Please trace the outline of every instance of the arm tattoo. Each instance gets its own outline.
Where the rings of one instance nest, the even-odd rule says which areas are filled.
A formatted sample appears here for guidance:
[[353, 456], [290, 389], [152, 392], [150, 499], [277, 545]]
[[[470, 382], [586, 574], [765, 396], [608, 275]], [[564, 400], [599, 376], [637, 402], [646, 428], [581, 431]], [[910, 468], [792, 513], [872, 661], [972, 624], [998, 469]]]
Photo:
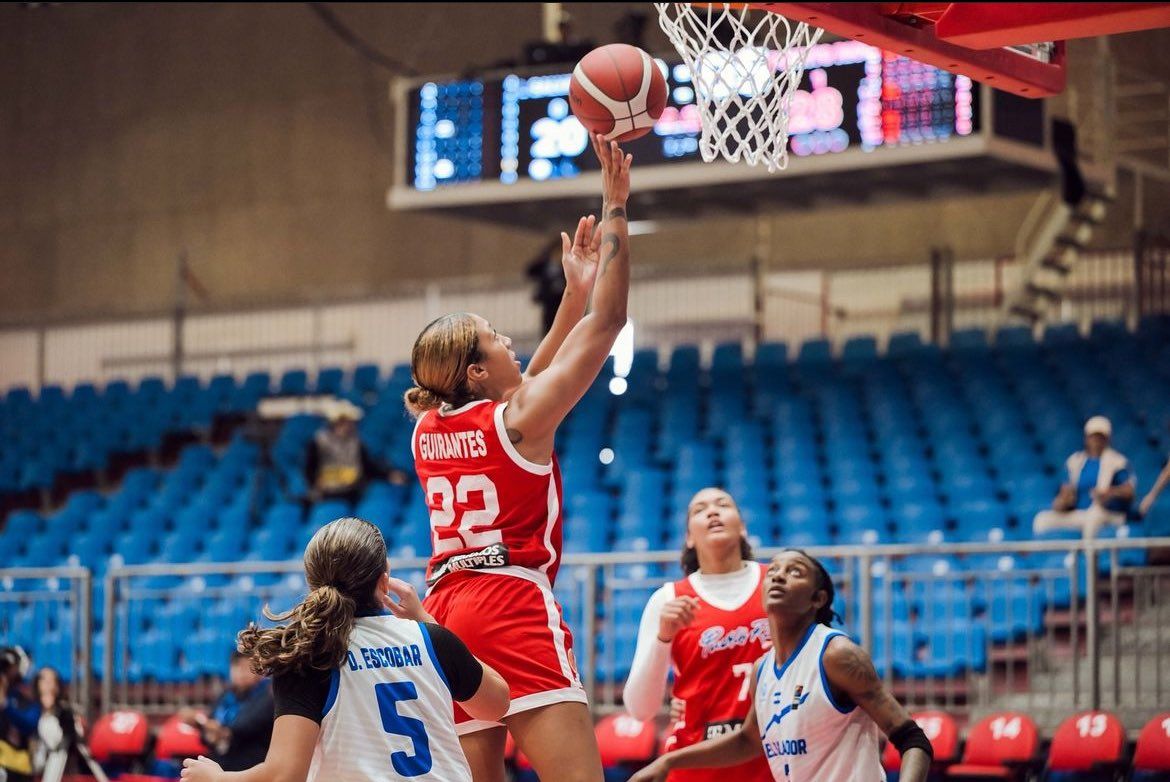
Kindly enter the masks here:
[[600, 275], [604, 275], [610, 262], [617, 256], [622, 244], [622, 239], [618, 234], [610, 232], [603, 235], [602, 240], [602, 253]]
[[523, 439], [523, 435], [519, 430], [511, 428], [507, 428], [506, 433], [509, 439], [512, 444], [519, 444]]
[[907, 717], [903, 708], [884, 686], [867, 654], [860, 648], [853, 646], [844, 650], [839, 659], [839, 669], [846, 681], [840, 682], [849, 695], [873, 717], [879, 728], [887, 735], [905, 721]]
[[620, 207], [615, 207], [607, 212], [606, 217], [608, 219], [618, 219], [616, 218], [626, 219], [626, 212], [624, 208]]

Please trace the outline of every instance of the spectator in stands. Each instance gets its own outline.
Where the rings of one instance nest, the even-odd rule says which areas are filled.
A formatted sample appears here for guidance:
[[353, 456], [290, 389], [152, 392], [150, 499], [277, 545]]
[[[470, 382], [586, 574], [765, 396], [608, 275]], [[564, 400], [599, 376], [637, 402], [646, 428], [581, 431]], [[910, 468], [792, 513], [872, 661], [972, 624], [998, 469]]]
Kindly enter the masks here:
[[25, 679], [31, 666], [31, 662], [21, 647], [0, 648], [0, 704], [4, 708], [0, 712], [0, 778], [10, 782], [32, 782], [32, 766], [29, 748], [30, 740], [35, 734], [40, 714], [39, 704], [28, 696], [25, 685]]
[[233, 649], [230, 660], [229, 687], [215, 704], [210, 717], [187, 709], [179, 714], [182, 719], [200, 730], [204, 742], [212, 751], [211, 757], [226, 771], [242, 771], [261, 763], [267, 754], [272, 734], [275, 710], [270, 680], [252, 672], [249, 657]]
[[352, 504], [358, 500], [368, 481], [377, 476], [385, 476], [391, 483], [405, 483], [407, 477], [403, 471], [382, 464], [373, 458], [368, 449], [362, 442], [356, 425], [362, 414], [361, 410], [349, 402], [340, 402], [329, 412], [329, 424], [318, 431], [307, 447], [306, 462], [306, 479], [310, 487], [310, 499], [314, 501], [325, 499], [341, 499]]
[[74, 710], [69, 701], [65, 687], [58, 672], [49, 666], [38, 670], [34, 686], [40, 713], [37, 729], [38, 742], [34, 756], [34, 764], [41, 775], [42, 782], [60, 782], [66, 773], [76, 774], [81, 766], [79, 753], [81, 737]]
[[1084, 428], [1085, 448], [1071, 455], [1066, 462], [1067, 482], [1061, 486], [1051, 510], [1039, 512], [1034, 519], [1034, 532], [1040, 533], [1054, 529], [1067, 528], [1082, 530], [1085, 538], [1092, 538], [1103, 524], [1119, 525], [1124, 523], [1135, 495], [1135, 480], [1125, 456], [1110, 447], [1111, 422], [1103, 416], [1094, 416], [1087, 421]]

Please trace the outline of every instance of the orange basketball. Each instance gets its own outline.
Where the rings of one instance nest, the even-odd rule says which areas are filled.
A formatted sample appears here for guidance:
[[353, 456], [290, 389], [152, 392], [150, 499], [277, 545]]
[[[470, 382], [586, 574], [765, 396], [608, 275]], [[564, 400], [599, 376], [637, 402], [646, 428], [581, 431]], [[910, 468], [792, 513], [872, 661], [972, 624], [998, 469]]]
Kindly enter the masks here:
[[628, 141], [647, 134], [665, 109], [667, 94], [666, 81], [659, 67], [644, 50], [625, 44], [611, 44], [594, 49], [575, 66], [570, 85], [570, 102], [574, 115], [591, 133], [600, 133], [608, 140]]

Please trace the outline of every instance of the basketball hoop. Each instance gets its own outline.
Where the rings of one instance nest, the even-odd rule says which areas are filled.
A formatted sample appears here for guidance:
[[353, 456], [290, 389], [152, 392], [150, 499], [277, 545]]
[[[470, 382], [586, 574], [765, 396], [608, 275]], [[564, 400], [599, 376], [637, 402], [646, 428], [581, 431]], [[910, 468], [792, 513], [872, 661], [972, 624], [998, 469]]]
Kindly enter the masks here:
[[790, 101], [802, 79], [809, 48], [818, 41], [823, 31], [802, 22], [794, 22], [779, 14], [753, 10], [747, 3], [654, 3], [660, 14], [660, 26], [680, 53], [690, 73], [703, 128], [699, 147], [703, 160], [710, 163], [721, 156], [733, 164], [742, 160], [752, 165], [764, 164], [771, 173], [786, 168], [788, 160], [788, 129]]

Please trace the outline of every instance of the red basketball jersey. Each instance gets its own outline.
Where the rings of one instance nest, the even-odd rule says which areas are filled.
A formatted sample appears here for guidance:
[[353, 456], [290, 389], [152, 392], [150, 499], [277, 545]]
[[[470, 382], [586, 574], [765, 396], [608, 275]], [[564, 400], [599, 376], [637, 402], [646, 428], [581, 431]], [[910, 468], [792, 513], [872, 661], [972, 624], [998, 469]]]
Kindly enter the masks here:
[[432, 554], [426, 579], [432, 584], [447, 573], [475, 569], [494, 569], [517, 566], [543, 573], [552, 585], [560, 562], [562, 538], [561, 475], [554, 456], [552, 463], [543, 466], [526, 460], [508, 439], [503, 418], [507, 403], [480, 400], [451, 411], [430, 410], [418, 419], [411, 444], [416, 468], [430, 512]]
[[671, 653], [676, 673], [672, 696], [686, 701], [683, 719], [674, 731], [672, 748], [681, 748], [729, 732], [742, 723], [752, 706], [752, 671], [755, 661], [772, 646], [767, 618], [762, 605], [765, 566], [756, 564], [759, 569], [758, 583], [750, 595], [740, 606], [727, 610], [708, 603], [695, 590], [688, 578], [674, 583], [675, 597], [697, 597], [699, 605], [692, 623], [678, 632], [673, 639]]

